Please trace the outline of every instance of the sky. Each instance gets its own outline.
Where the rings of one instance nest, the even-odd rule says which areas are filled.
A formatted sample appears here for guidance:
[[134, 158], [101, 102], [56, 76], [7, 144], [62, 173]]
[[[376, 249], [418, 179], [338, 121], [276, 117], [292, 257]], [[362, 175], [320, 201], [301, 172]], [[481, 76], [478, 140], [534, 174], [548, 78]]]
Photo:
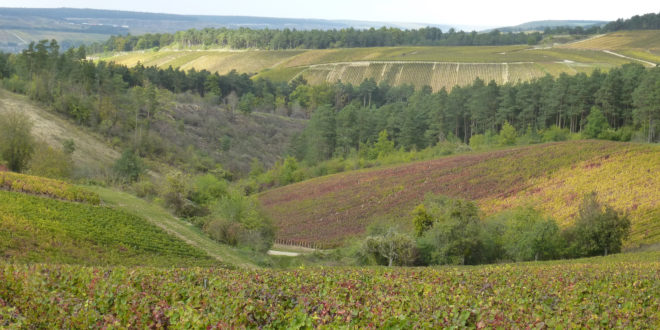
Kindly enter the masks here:
[[544, 1], [522, 0], [384, 0], [335, 0], [325, 1], [303, 0], [196, 0], [177, 1], [157, 0], [49, 0], [0, 0], [0, 7], [56, 8], [61, 7], [105, 9], [199, 15], [229, 15], [295, 18], [343, 19], [390, 22], [408, 22], [477, 27], [483, 28], [515, 25], [529, 21], [544, 20], [602, 20], [607, 21], [649, 13], [660, 13], [660, 3], [656, 0], [597, 1], [591, 0], [560, 0]]

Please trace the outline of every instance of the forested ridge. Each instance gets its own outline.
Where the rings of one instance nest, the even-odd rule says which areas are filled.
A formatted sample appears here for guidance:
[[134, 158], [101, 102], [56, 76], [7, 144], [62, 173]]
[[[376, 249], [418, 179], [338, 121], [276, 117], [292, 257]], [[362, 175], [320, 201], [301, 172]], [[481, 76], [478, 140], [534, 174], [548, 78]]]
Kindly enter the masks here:
[[[81, 124], [93, 127], [106, 135], [121, 137], [125, 143], [138, 146], [142, 153], [158, 152], [159, 146], [151, 146], [148, 133], [155, 115], [168, 104], [161, 91], [195, 94], [214, 104], [219, 105], [233, 117], [239, 112], [246, 115], [254, 111], [271, 112], [311, 119], [308, 128], [294, 143], [293, 155], [313, 163], [339, 155], [346, 155], [364, 145], [375, 143], [382, 131], [386, 131], [396, 148], [420, 150], [447, 139], [457, 139], [468, 144], [475, 135], [494, 136], [507, 124], [511, 125], [517, 135], [539, 140], [539, 131], [557, 129], [555, 139], [566, 139], [568, 133], [580, 133], [589, 138], [603, 138], [627, 141], [633, 139], [657, 142], [655, 123], [660, 116], [660, 68], [646, 69], [638, 64], [629, 64], [604, 72], [596, 70], [590, 74], [549, 76], [523, 83], [502, 85], [477, 79], [471, 85], [434, 92], [427, 87], [416, 90], [411, 85], [393, 86], [366, 80], [358, 86], [340, 83], [310, 86], [300, 77], [288, 83], [262, 79], [252, 80], [249, 75], [235, 72], [223, 75], [202, 71], [138, 66], [131, 68], [111, 63], [89, 61], [83, 48], [61, 52], [56, 42], [43, 41], [31, 46], [20, 54], [0, 54], [0, 74], [5, 88], [44, 103]], [[589, 122], [598, 127], [584, 131]]]
[[171, 46], [184, 47], [225, 47], [233, 49], [245, 49], [254, 48], [271, 50], [294, 49], [318, 49], [399, 46], [485, 46], [492, 45], [537, 44], [546, 36], [559, 34], [588, 35], [624, 30], [647, 29], [660, 29], [660, 14], [651, 13], [626, 19], [621, 19], [609, 23], [604, 26], [578, 27], [563, 27], [545, 28], [543, 32], [502, 32], [496, 29], [486, 33], [459, 31], [452, 28], [446, 31], [435, 27], [428, 27], [409, 30], [389, 27], [373, 28], [361, 30], [352, 28], [327, 30], [265, 29], [254, 29], [243, 27], [237, 29], [219, 28], [191, 29], [174, 33], [158, 33], [135, 36], [129, 34], [110, 37], [106, 42], [93, 44], [88, 47], [89, 51], [95, 53], [111, 51], [133, 51]]

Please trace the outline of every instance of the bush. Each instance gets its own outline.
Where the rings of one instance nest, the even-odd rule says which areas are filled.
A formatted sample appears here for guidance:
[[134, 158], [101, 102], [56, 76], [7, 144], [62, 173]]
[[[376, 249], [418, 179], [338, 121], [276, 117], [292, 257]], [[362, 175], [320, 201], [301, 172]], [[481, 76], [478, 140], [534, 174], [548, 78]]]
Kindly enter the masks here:
[[[504, 252], [504, 256], [500, 256], [500, 259], [507, 259], [517, 261], [542, 260], [548, 260], [558, 258], [564, 245], [561, 239], [560, 230], [556, 222], [552, 219], [543, 217], [540, 213], [531, 208], [519, 208], [499, 214], [489, 220], [490, 232], [494, 235], [498, 235], [498, 242]], [[499, 224], [499, 228], [494, 230], [492, 223]]]
[[586, 118], [587, 122], [585, 126], [583, 131], [583, 135], [587, 138], [604, 138], [600, 135], [610, 127], [607, 120], [599, 108], [594, 106], [591, 110], [590, 114]]
[[34, 155], [32, 156], [28, 165], [28, 173], [37, 176], [59, 179], [65, 179], [70, 178], [72, 172], [73, 164], [70, 156], [59, 149], [55, 149], [42, 142], [42, 143], [37, 144]]
[[228, 185], [226, 181], [218, 179], [217, 177], [211, 174], [207, 174], [203, 175], [197, 176], [193, 179], [194, 186], [191, 192], [191, 200], [202, 205], [207, 205], [225, 195], [226, 195], [228, 189]]
[[413, 238], [405, 234], [400, 233], [391, 228], [383, 235], [370, 236], [365, 239], [362, 246], [363, 253], [372, 258], [373, 262], [380, 265], [395, 266], [409, 266], [414, 264], [418, 256], [416, 245]]
[[27, 165], [34, 152], [35, 143], [31, 133], [32, 123], [29, 117], [25, 113], [14, 111], [10, 111], [0, 115], [0, 158], [4, 159], [7, 163], [8, 168], [13, 171], [18, 172], [22, 171]]
[[190, 183], [190, 177], [180, 172], [175, 172], [168, 175], [166, 179], [166, 187], [164, 188], [163, 199], [166, 206], [172, 209], [177, 216], [184, 217], [190, 217], [204, 215], [208, 213], [208, 212], [205, 208], [201, 207], [190, 200], [190, 197], [192, 190]]
[[593, 192], [585, 195], [582, 203], [579, 209], [579, 215], [575, 224], [569, 233], [569, 238], [573, 240], [571, 248], [571, 252], [576, 256], [584, 256], [607, 255], [610, 253], [617, 253], [621, 251], [623, 240], [629, 236], [631, 223], [626, 215], [618, 212], [611, 207], [600, 203], [597, 199], [597, 193]]
[[499, 134], [499, 144], [502, 146], [508, 146], [515, 145], [517, 137], [517, 133], [515, 128], [507, 121], [505, 121]]
[[145, 168], [142, 161], [137, 153], [130, 149], [128, 149], [123, 152], [121, 156], [115, 163], [113, 167], [114, 172], [118, 177], [120, 181], [127, 182], [134, 182], [138, 180], [140, 176], [145, 170]]
[[262, 211], [256, 198], [245, 196], [238, 190], [230, 190], [213, 205], [211, 214], [203, 229], [213, 238], [223, 243], [236, 245], [245, 246], [255, 251], [265, 252], [272, 246], [275, 236], [275, 228], [270, 220]]
[[555, 142], [564, 141], [568, 140], [570, 134], [569, 130], [565, 128], [563, 129], [562, 129], [557, 126], [552, 126], [542, 132], [542, 141], [545, 142]]
[[219, 242], [233, 246], [236, 246], [243, 231], [244, 231], [243, 227], [240, 223], [224, 220], [226, 219], [214, 219], [209, 221], [204, 225], [203, 230], [213, 239]]
[[149, 180], [144, 180], [144, 179], [133, 183], [132, 188], [133, 192], [140, 198], [150, 198], [158, 195], [158, 190], [156, 186]]
[[430, 264], [476, 264], [487, 261], [484, 240], [483, 226], [479, 214], [479, 210], [475, 203], [470, 201], [440, 196], [430, 195], [425, 198], [425, 203], [428, 214], [433, 220], [433, 224], [422, 236], [419, 240], [420, 252], [425, 263]]

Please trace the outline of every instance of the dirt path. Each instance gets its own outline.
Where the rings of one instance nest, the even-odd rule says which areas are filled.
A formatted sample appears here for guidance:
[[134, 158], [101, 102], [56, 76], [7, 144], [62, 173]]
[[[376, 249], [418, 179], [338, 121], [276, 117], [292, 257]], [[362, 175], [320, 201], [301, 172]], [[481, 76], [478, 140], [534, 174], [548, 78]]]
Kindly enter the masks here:
[[651, 62], [635, 58], [620, 54], [608, 50], [604, 50], [602, 51], [608, 54], [624, 58], [631, 60], [637, 61], [645, 64], [649, 66], [654, 67], [656, 66], [656, 63]]
[[140, 216], [172, 235], [177, 237], [188, 244], [196, 247], [204, 251], [210, 256], [223, 263], [244, 268], [257, 268], [257, 266], [249, 262], [230, 247], [216, 243], [191, 224], [174, 217], [170, 213], [159, 206], [143, 200], [129, 194], [106, 188], [91, 186], [86, 189], [88, 189], [98, 193], [104, 203], [110, 206], [118, 208]]
[[294, 252], [289, 252], [273, 250], [269, 250], [267, 253], [270, 255], [279, 256], [283, 256], [296, 257], [300, 255], [300, 253]]

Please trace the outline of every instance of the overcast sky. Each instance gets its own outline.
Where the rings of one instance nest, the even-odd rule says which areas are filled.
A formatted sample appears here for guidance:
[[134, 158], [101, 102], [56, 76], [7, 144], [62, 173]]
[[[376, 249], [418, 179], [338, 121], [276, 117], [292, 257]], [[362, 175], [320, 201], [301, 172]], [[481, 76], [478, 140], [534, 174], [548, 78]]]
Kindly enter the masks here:
[[22, 7], [45, 8], [66, 7], [104, 9], [183, 14], [212, 15], [232, 15], [301, 18], [342, 19], [397, 22], [412, 22], [481, 27], [492, 27], [512, 25], [538, 20], [614, 20], [618, 18], [628, 18], [634, 15], [660, 12], [660, 3], [656, 0], [628, 0], [624, 1], [588, 0], [556, 0], [552, 1], [516, 0], [383, 0], [329, 0], [324, 1], [308, 0], [195, 0], [178, 1], [156, 0], [0, 0], [0, 7]]

